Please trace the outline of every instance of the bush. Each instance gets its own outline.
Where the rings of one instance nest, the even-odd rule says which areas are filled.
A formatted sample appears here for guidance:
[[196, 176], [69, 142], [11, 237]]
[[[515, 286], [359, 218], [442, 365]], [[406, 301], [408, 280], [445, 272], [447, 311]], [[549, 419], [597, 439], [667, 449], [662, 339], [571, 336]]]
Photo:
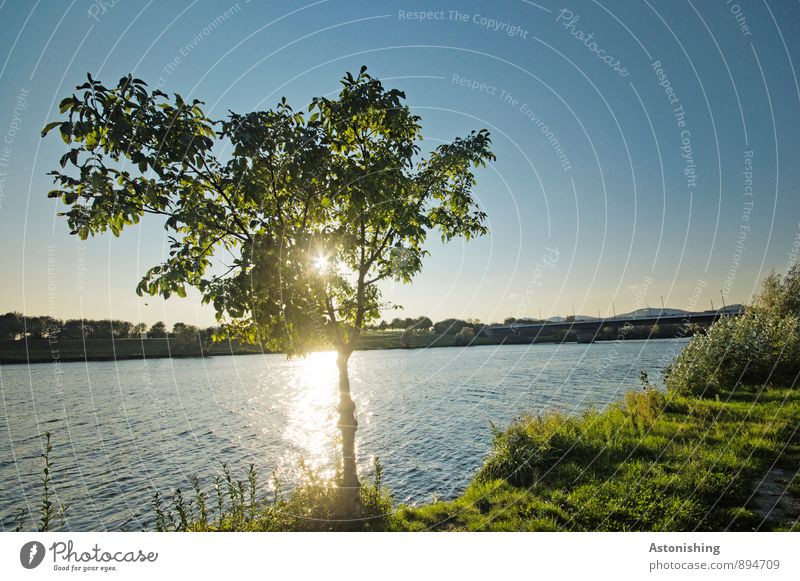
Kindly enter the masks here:
[[665, 372], [665, 381], [668, 388], [681, 394], [707, 396], [714, 396], [721, 387], [736, 387], [740, 385], [792, 385], [800, 371], [800, 319], [795, 315], [784, 315], [776, 310], [752, 307], [741, 316], [724, 318], [714, 323], [705, 335], [695, 336], [673, 363]]
[[541, 416], [526, 416], [516, 421], [506, 431], [501, 431], [493, 426], [494, 435], [491, 454], [477, 475], [477, 480], [485, 482], [502, 478], [515, 486], [528, 486], [538, 481], [542, 474], [560, 461], [581, 442], [580, 419], [565, 416], [559, 413], [551, 413]]
[[459, 346], [466, 346], [471, 344], [475, 337], [474, 330], [470, 327], [465, 327], [461, 328], [459, 332], [455, 336], [454, 341], [454, 345]]

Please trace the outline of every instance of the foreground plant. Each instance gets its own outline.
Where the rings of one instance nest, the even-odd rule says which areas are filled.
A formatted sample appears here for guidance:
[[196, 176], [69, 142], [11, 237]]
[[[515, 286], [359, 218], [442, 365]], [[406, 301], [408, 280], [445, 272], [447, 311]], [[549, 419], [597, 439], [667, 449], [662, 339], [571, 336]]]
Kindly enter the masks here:
[[115, 236], [148, 214], [162, 219], [170, 241], [169, 259], [147, 271], [137, 290], [141, 293], [185, 296], [188, 286], [199, 289], [203, 302], [213, 305], [226, 334], [294, 355], [330, 345], [338, 351], [339, 391], [339, 425], [342, 441], [342, 488], [356, 510], [360, 496], [355, 447], [356, 409], [350, 393], [348, 361], [364, 326], [378, 318], [382, 304], [378, 283], [386, 278], [408, 282], [421, 270], [425, 239], [434, 230], [446, 241], [485, 234], [484, 216], [472, 194], [475, 180], [472, 170], [494, 159], [486, 129], [437, 147], [425, 158], [420, 158], [421, 127], [398, 89], [386, 89], [362, 67], [358, 75], [346, 74], [338, 99], [314, 98], [304, 112], [293, 110], [284, 99], [272, 110], [230, 115], [219, 122], [207, 118], [200, 102], [149, 90], [144, 81], [127, 76], [110, 88], [91, 78], [59, 104], [64, 118], [46, 125], [43, 135], [57, 128], [67, 148], [53, 177], [57, 187], [48, 194], [64, 202], [71, 232], [84, 239], [110, 230]]
[[[54, 500], [55, 492], [53, 487], [52, 476], [53, 463], [51, 457], [53, 449], [50, 432], [44, 432], [44, 437], [42, 458], [44, 462], [41, 479], [41, 493], [39, 509], [39, 521], [37, 525], [34, 521], [34, 529], [41, 532], [48, 532], [57, 527], [57, 518], [62, 527], [65, 523], [65, 516], [67, 507]], [[16, 517], [17, 525], [16, 532], [25, 530], [25, 524], [27, 519], [28, 511], [22, 508]]]
[[353, 515], [349, 509], [349, 500], [343, 489], [309, 469], [304, 469], [304, 478], [300, 485], [288, 495], [283, 494], [280, 481], [273, 475], [271, 494], [262, 489], [256, 471], [250, 464], [245, 480], [234, 479], [227, 465], [223, 465], [222, 476], [215, 477], [212, 491], [203, 490], [196, 476], [192, 478], [192, 490], [187, 495], [179, 489], [165, 499], [158, 493], [154, 494], [155, 526], [157, 531], [250, 531], [378, 531], [387, 529], [393, 512], [391, 496], [383, 486], [381, 463], [375, 458], [372, 483], [362, 484], [359, 491], [360, 515]]

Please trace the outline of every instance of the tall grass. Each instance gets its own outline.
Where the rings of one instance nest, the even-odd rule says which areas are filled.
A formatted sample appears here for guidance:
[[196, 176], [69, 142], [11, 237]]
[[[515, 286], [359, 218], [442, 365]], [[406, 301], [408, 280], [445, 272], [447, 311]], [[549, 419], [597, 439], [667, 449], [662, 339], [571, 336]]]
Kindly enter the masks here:
[[53, 449], [50, 432], [45, 432], [42, 436], [44, 440], [42, 457], [44, 461], [44, 465], [40, 479], [41, 485], [41, 493], [38, 511], [39, 519], [37, 524], [35, 519], [29, 515], [28, 509], [21, 509], [17, 514], [16, 520], [17, 524], [15, 532], [27, 530], [26, 525], [30, 522], [32, 529], [41, 532], [51, 531], [59, 526], [63, 528], [66, 523], [66, 514], [67, 506], [59, 503], [55, 500], [52, 478], [53, 463], [51, 457]]
[[156, 518], [156, 530], [161, 531], [380, 531], [388, 528], [393, 510], [391, 498], [382, 481], [383, 469], [377, 457], [374, 461], [372, 482], [363, 484], [360, 491], [360, 504], [357, 512], [343, 503], [342, 489], [337, 485], [337, 479], [325, 479], [313, 470], [304, 467], [304, 478], [301, 484], [288, 495], [283, 494], [280, 480], [273, 473], [271, 493], [261, 486], [255, 467], [251, 464], [244, 479], [235, 479], [228, 466], [223, 464], [221, 476], [215, 477], [212, 490], [206, 491], [201, 488], [197, 477], [192, 477], [192, 490], [187, 494], [178, 489], [166, 497], [156, 493], [154, 497], [154, 507]]

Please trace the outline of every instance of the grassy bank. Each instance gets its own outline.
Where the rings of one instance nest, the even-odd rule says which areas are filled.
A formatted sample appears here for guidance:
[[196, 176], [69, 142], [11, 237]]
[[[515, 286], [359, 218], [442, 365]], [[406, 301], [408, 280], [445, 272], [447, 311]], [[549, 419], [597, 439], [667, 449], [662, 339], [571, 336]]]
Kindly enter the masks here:
[[800, 480], [797, 473], [800, 462], [800, 391], [787, 388], [721, 390], [717, 399], [664, 393], [649, 388], [627, 394], [624, 401], [601, 411], [570, 417], [558, 414], [521, 418], [506, 429], [495, 433], [492, 451], [466, 491], [457, 499], [418, 506], [393, 508], [388, 491], [382, 487], [380, 465], [375, 467], [373, 480], [362, 487], [362, 508], [357, 517], [339, 505], [337, 486], [310, 475], [302, 486], [289, 495], [259, 495], [255, 473], [238, 482], [227, 471], [211, 492], [203, 493], [199, 488], [187, 495], [177, 492], [156, 504], [158, 530], [220, 531], [343, 530], [436, 531], [725, 531], [800, 530]]
[[522, 418], [495, 436], [492, 454], [464, 494], [455, 500], [415, 508], [401, 507], [392, 518], [392, 530], [548, 531], [598, 531], [771, 530], [795, 527], [800, 516], [800, 478], [796, 477], [800, 459], [800, 391], [768, 387], [760, 390], [721, 391], [717, 399], [662, 394], [652, 390], [630, 393], [624, 402], [599, 413], [588, 412], [578, 418], [555, 415]]

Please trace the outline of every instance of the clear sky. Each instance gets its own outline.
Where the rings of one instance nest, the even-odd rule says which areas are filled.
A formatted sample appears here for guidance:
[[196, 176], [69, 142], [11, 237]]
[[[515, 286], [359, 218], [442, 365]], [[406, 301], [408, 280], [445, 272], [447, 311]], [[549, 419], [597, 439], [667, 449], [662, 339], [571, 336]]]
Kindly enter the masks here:
[[158, 222], [149, 220], [115, 238], [109, 234], [83, 242], [69, 236], [57, 202], [45, 198], [52, 183], [47, 175], [65, 149], [55, 133], [42, 141], [40, 128], [58, 117], [57, 104], [90, 74], [109, 84], [128, 72], [163, 90], [206, 101], [209, 117], [272, 107], [284, 95], [297, 109], [313, 96], [334, 93], [343, 74], [367, 64], [372, 74], [405, 91], [410, 105], [422, 118], [426, 148], [483, 126], [491, 130], [498, 161], [478, 174], [477, 195], [489, 217], [490, 235], [470, 243], [432, 244], [423, 272], [412, 285], [386, 284], [385, 295], [406, 309], [386, 316], [463, 317], [495, 322], [508, 316], [609, 313], [660, 305], [661, 295], [668, 307], [704, 309], [721, 303], [746, 302], [771, 267], [783, 272], [795, 260], [800, 226], [800, 131], [800, 92], [794, 63], [800, 63], [800, 6], [797, 2], [649, 1], [360, 2], [332, 0], [309, 2], [134, 2], [130, 0], [30, 2], [7, 0], [0, 4], [0, 235], [4, 281], [0, 287], [0, 310], [57, 316], [212, 324], [214, 314], [196, 298], [140, 299], [133, 291], [142, 274], [165, 255], [165, 232]]

